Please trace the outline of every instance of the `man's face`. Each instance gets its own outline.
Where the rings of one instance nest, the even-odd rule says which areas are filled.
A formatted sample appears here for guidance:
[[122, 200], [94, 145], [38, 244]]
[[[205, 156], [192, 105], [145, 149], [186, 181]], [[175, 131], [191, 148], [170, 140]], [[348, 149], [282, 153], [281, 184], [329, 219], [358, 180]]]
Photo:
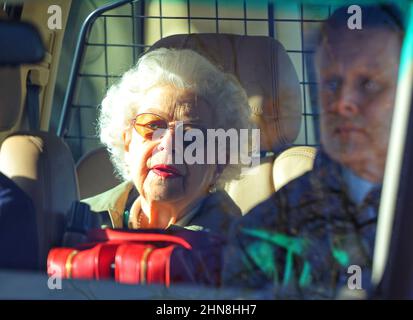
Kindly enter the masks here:
[[358, 175], [373, 182], [380, 182], [383, 176], [396, 90], [399, 60], [400, 44], [400, 38], [396, 33], [378, 28], [359, 30], [339, 30], [333, 34], [330, 33], [317, 52], [319, 91], [321, 107], [321, 142], [326, 152], [335, 160], [354, 171]]

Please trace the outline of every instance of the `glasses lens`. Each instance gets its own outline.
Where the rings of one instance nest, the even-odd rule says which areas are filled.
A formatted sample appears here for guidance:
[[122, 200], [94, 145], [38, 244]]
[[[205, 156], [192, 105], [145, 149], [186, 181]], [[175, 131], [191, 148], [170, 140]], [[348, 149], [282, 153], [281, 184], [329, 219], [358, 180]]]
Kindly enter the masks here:
[[[153, 114], [145, 113], [147, 114], [142, 114], [138, 115], [135, 119], [134, 127], [138, 134], [139, 134], [146, 139], [152, 140], [155, 132], [159, 130], [165, 131], [168, 127], [168, 123], [161, 117], [157, 115]], [[155, 136], [161, 137], [161, 134]]]

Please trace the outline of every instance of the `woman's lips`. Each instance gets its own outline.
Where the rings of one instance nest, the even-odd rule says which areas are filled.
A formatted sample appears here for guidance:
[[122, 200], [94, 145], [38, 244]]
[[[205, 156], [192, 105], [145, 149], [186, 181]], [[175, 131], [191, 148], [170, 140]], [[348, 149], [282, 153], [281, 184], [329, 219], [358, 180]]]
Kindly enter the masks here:
[[156, 174], [164, 178], [170, 178], [182, 176], [182, 174], [175, 168], [171, 166], [165, 165], [156, 165], [151, 168], [151, 170]]

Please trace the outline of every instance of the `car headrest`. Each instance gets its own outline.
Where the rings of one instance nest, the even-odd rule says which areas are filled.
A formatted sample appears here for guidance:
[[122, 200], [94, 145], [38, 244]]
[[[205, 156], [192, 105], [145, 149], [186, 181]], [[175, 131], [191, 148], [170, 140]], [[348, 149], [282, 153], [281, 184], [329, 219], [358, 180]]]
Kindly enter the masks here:
[[47, 254], [51, 247], [59, 245], [63, 231], [65, 215], [69, 212], [72, 202], [79, 200], [78, 186], [74, 162], [70, 150], [64, 141], [55, 135], [44, 132], [31, 133], [20, 132], [7, 137], [1, 146], [0, 155], [0, 171], [11, 179], [27, 194], [32, 198], [36, 211], [39, 240], [40, 259], [41, 267], [45, 267]]
[[35, 27], [28, 23], [7, 21], [0, 20], [0, 49], [0, 78], [0, 131], [9, 131], [16, 123], [22, 111], [24, 104], [22, 100], [25, 96], [25, 92], [26, 82], [27, 71], [23, 72], [18, 66], [22, 64], [32, 64], [37, 63], [43, 60], [45, 54], [45, 50], [40, 36]]
[[161, 47], [183, 49], [181, 48], [191, 49], [201, 54], [223, 70], [236, 76], [246, 91], [252, 111], [252, 119], [261, 130], [261, 151], [274, 151], [282, 145], [293, 142], [299, 133], [301, 118], [301, 98], [299, 82], [295, 69], [285, 49], [279, 42], [272, 38], [264, 36], [245, 36], [229, 34], [184, 34], [169, 36], [158, 41], [149, 49], [152, 50]]
[[43, 60], [45, 54], [45, 50], [40, 35], [35, 27], [29, 23], [12, 21], [4, 21], [0, 20], [0, 47], [5, 49], [0, 51], [0, 66], [8, 65], [14, 66], [22, 64], [37, 63]]

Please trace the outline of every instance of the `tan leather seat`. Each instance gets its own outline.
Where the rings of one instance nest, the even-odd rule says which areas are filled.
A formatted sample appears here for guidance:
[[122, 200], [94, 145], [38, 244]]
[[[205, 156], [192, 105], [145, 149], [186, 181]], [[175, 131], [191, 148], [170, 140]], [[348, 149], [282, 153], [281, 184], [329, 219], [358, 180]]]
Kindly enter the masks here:
[[60, 137], [44, 132], [32, 133], [28, 131], [10, 135], [3, 143], [0, 150], [0, 171], [11, 179], [32, 198], [36, 210], [39, 241], [39, 252], [40, 268], [44, 271], [48, 252], [52, 247], [60, 244], [63, 231], [65, 215], [69, 210], [73, 201], [79, 200], [78, 188], [74, 162], [70, 150]]
[[80, 199], [84, 199], [93, 196], [110, 189], [119, 184], [121, 180], [117, 178], [114, 173], [114, 169], [110, 159], [108, 151], [103, 147], [91, 151], [84, 155], [77, 163], [76, 168], [79, 184]]
[[275, 191], [272, 176], [272, 170], [274, 158], [272, 155], [261, 159], [260, 165], [253, 168], [239, 180], [234, 180], [226, 184], [225, 189], [234, 201], [241, 209], [243, 214], [247, 213], [251, 209], [256, 205], [269, 197]]
[[295, 146], [284, 151], [275, 159], [273, 167], [273, 181], [275, 190], [277, 191], [285, 185], [296, 178], [309, 171], [312, 170], [314, 161], [316, 154], [316, 148], [308, 146]]

